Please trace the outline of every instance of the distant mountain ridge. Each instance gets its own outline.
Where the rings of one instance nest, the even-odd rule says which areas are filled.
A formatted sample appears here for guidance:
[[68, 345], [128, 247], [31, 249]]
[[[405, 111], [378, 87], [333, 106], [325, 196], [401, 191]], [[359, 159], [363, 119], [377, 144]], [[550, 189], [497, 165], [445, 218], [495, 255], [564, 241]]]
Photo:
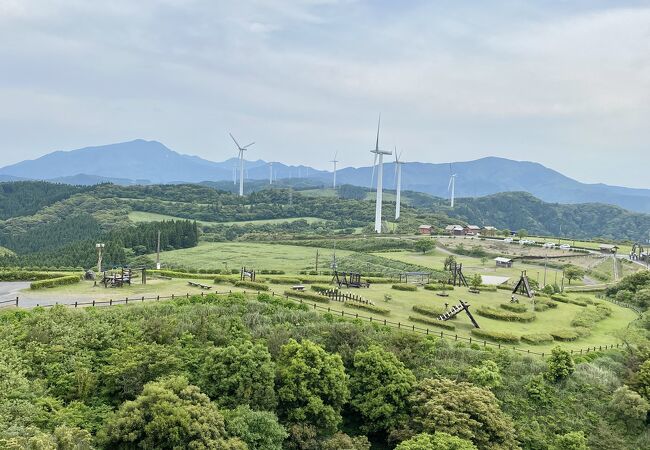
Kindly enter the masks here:
[[[238, 165], [235, 157], [219, 163], [193, 156], [180, 154], [155, 141], [135, 140], [127, 142], [68, 151], [57, 151], [33, 160], [26, 160], [0, 169], [0, 181], [11, 181], [23, 179], [45, 180], [73, 184], [94, 184], [105, 182], [120, 184], [150, 184], [233, 180]], [[598, 184], [587, 184], [579, 182], [537, 163], [494, 157], [487, 157], [478, 160], [452, 163], [452, 171], [457, 174], [456, 197], [480, 197], [501, 192], [527, 192], [546, 202], [567, 203], [602, 203], [615, 205], [633, 211], [650, 213], [650, 189], [638, 189]], [[448, 197], [449, 164], [408, 162], [402, 168], [402, 189], [427, 193], [439, 197]], [[273, 162], [274, 178], [308, 178], [321, 181], [325, 184], [331, 183], [332, 173], [302, 165], [294, 166]], [[337, 171], [337, 183], [369, 187], [371, 183], [372, 167], [346, 167]], [[258, 160], [245, 163], [246, 179], [269, 180], [269, 167], [266, 161]], [[394, 189], [394, 162], [385, 165], [384, 187]]]

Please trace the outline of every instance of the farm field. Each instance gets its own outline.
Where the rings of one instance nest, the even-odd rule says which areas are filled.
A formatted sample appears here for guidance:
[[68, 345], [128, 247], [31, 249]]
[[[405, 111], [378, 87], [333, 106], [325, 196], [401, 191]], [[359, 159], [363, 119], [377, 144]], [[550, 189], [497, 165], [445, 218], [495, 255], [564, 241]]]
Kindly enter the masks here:
[[[198, 224], [213, 225], [218, 224], [223, 225], [232, 225], [255, 224], [259, 225], [266, 224], [288, 223], [300, 220], [304, 220], [310, 223], [318, 222], [324, 220], [316, 217], [301, 217], [297, 218], [291, 218], [269, 219], [264, 220], [242, 221], [216, 222], [196, 220]], [[137, 211], [131, 211], [128, 216], [131, 221], [135, 223], [168, 220], [188, 220], [183, 218], [161, 214]]]
[[[489, 306], [498, 309], [500, 304], [509, 303], [511, 292], [502, 290], [477, 294], [469, 293], [467, 288], [456, 288], [446, 297], [440, 297], [435, 292], [418, 287], [416, 292], [394, 290], [390, 284], [372, 284], [370, 288], [343, 290], [370, 300], [376, 305], [391, 310], [386, 317], [348, 306], [343, 303], [332, 301], [326, 305], [335, 310], [344, 310], [352, 314], [358, 313], [364, 316], [372, 316], [378, 320], [386, 319], [408, 326], [429, 327], [433, 332], [440, 331], [470, 338], [473, 327], [464, 311], [448, 323], [455, 324], [455, 331], [447, 330], [410, 321], [409, 316], [420, 316], [412, 310], [413, 306], [432, 306], [444, 308], [445, 302], [454, 307], [461, 300], [471, 304], [470, 309], [482, 330], [505, 332], [520, 335], [572, 329], [571, 322], [576, 314], [586, 307], [568, 303], [558, 303], [558, 307], [535, 313], [537, 319], [528, 323], [501, 321], [480, 316], [475, 310], [481, 306]], [[148, 297], [193, 294], [199, 294], [202, 289], [189, 286], [186, 279], [163, 280], [150, 278], [147, 285], [136, 284], [114, 289], [94, 286], [93, 282], [85, 281], [78, 284], [35, 291], [27, 289], [21, 293], [21, 302], [27, 306], [81, 301], [129, 298], [133, 300], [143, 296]], [[604, 301], [612, 310], [611, 316], [593, 326], [590, 335], [570, 342], [559, 342], [564, 348], [576, 350], [594, 346], [615, 344], [619, 342], [615, 334], [636, 318], [634, 311]], [[212, 291], [229, 292], [244, 291], [227, 282], [214, 284], [214, 280], [208, 278], [190, 280], [214, 286]], [[546, 352], [559, 343], [553, 342], [542, 345], [530, 345], [523, 341], [515, 346], [539, 352]], [[291, 289], [291, 284], [269, 284], [270, 289], [280, 295], [286, 290]], [[532, 301], [519, 295], [520, 304], [528, 306], [528, 311], [532, 311]], [[571, 294], [570, 298], [587, 297], [594, 301], [599, 301], [591, 294]], [[390, 300], [386, 301], [386, 296], [390, 296]]]
[[[328, 268], [331, 260], [333, 251], [329, 249], [270, 244], [263, 244], [240, 242], [201, 242], [197, 247], [161, 252], [161, 262], [164, 267], [182, 267], [192, 269], [226, 269], [237, 269], [243, 266], [254, 268], [259, 271], [263, 269], [270, 270], [282, 270], [288, 273], [297, 273], [302, 270], [314, 270], [315, 264], [316, 251], [319, 251], [319, 268]], [[350, 251], [336, 250], [337, 257], [350, 256]]]

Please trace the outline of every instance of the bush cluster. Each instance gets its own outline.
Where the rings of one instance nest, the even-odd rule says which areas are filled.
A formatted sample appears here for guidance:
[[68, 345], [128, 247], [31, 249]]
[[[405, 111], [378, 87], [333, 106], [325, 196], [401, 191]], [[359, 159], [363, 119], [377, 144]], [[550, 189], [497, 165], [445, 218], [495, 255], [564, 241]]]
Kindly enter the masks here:
[[417, 287], [418, 286], [409, 284], [403, 283], [399, 283], [401, 284], [393, 284], [391, 287], [392, 289], [404, 291], [410, 291], [412, 292], [417, 291]]
[[365, 310], [376, 314], [383, 315], [389, 315], [391, 311], [389, 309], [374, 305], [370, 304], [361, 303], [353, 302], [346, 302], [345, 305], [349, 307]]
[[67, 275], [66, 273], [54, 272], [28, 271], [22, 270], [4, 270], [0, 272], [0, 281], [33, 281], [50, 279], [55, 278], [63, 277]]
[[536, 345], [545, 344], [551, 342], [554, 340], [553, 336], [547, 333], [533, 333], [531, 334], [526, 334], [521, 336], [521, 340], [529, 344]]
[[593, 307], [588, 307], [579, 311], [575, 316], [571, 322], [571, 325], [575, 327], [580, 327], [591, 328], [594, 324], [607, 318], [612, 314], [612, 310], [609, 306], [600, 304]]
[[511, 303], [505, 303], [503, 304], [499, 304], [500, 308], [513, 312], [518, 313], [522, 313], [526, 312], [528, 308], [527, 305], [523, 304]]
[[409, 316], [409, 320], [413, 322], [420, 323], [437, 327], [446, 329], [452, 331], [456, 330], [456, 326], [452, 323], [435, 319], [429, 317], [415, 316]]
[[67, 275], [65, 276], [37, 281], [33, 281], [30, 285], [30, 289], [35, 289], [49, 288], [59, 286], [74, 284], [80, 282], [81, 277], [78, 275]]
[[579, 333], [575, 330], [565, 329], [560, 330], [550, 331], [549, 334], [557, 341], [572, 341], [576, 340], [580, 337]]
[[497, 342], [512, 344], [520, 343], [520, 337], [512, 333], [495, 331], [491, 331], [487, 330], [474, 328], [471, 332], [474, 336], [476, 336], [480, 338], [487, 339]]
[[534, 313], [529, 312], [523, 313], [518, 313], [507, 311], [505, 311], [485, 306], [482, 306], [476, 309], [478, 315], [485, 317], [493, 319], [514, 322], [530, 322], [534, 321], [536, 317]]
[[424, 285], [424, 288], [428, 290], [434, 291], [453, 290], [454, 290], [454, 286], [452, 285], [440, 283], [430, 283], [432, 284], [428, 284]]
[[329, 303], [329, 299], [321, 295], [315, 294], [309, 292], [299, 291], [285, 290], [284, 293], [285, 296], [300, 298], [312, 301], [323, 303]]
[[445, 312], [444, 307], [440, 306], [431, 305], [425, 306], [418, 305], [414, 305], [412, 308], [413, 311], [420, 314], [431, 317], [436, 317], [436, 318]]
[[263, 283], [257, 282], [248, 281], [240, 280], [240, 281], [233, 282], [235, 286], [253, 289], [257, 291], [267, 291], [269, 290], [269, 286]]

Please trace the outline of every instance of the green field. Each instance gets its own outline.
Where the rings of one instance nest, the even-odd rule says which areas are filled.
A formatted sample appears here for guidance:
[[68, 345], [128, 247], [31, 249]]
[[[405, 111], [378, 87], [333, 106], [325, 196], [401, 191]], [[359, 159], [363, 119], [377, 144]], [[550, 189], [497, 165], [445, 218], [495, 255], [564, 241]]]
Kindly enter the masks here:
[[[520, 336], [524, 334], [539, 333], [571, 328], [571, 319], [585, 307], [567, 303], [559, 303], [557, 308], [536, 313], [536, 319], [531, 323], [507, 322], [483, 317], [475, 313], [477, 306], [490, 306], [499, 309], [499, 304], [508, 303], [511, 295], [509, 291], [485, 292], [478, 294], [469, 293], [467, 288], [457, 288], [449, 293], [449, 297], [440, 297], [434, 292], [419, 287], [416, 292], [399, 291], [391, 288], [391, 284], [373, 284], [367, 289], [354, 289], [349, 291], [372, 301], [378, 306], [390, 309], [389, 316], [382, 316], [347, 306], [339, 302], [331, 302], [327, 305], [336, 310], [344, 310], [352, 314], [358, 313], [364, 316], [372, 316], [378, 320], [388, 319], [393, 322], [399, 322], [407, 327], [413, 325], [424, 328], [430, 328], [432, 333], [443, 331], [449, 334], [470, 337], [473, 326], [463, 311], [449, 323], [454, 323], [456, 330], [450, 331], [409, 321], [409, 316], [418, 314], [411, 311], [414, 305], [443, 307], [446, 302], [452, 307], [462, 300], [470, 304], [475, 318], [483, 330], [508, 332]], [[21, 298], [29, 298], [33, 303], [42, 299], [42, 304], [73, 299], [82, 301], [90, 299], [121, 299], [128, 297], [133, 300], [143, 296], [147, 297], [194, 294], [199, 294], [201, 289], [189, 286], [186, 279], [163, 280], [150, 278], [147, 285], [136, 283], [122, 288], [108, 289], [87, 282], [38, 291], [26, 290]], [[594, 325], [590, 336], [580, 338], [575, 341], [560, 343], [563, 347], [576, 350], [588, 347], [620, 343], [615, 334], [636, 318], [636, 314], [628, 309], [604, 302], [612, 308], [612, 316]], [[207, 278], [203, 280], [192, 280], [214, 286], [213, 291], [223, 292], [244, 290], [227, 283], [214, 284], [213, 280]], [[531, 345], [522, 341], [515, 346], [541, 352], [548, 352], [558, 342], [541, 345]], [[291, 288], [292, 283], [269, 285], [271, 289], [280, 295], [286, 290]], [[532, 311], [532, 301], [519, 295], [521, 304], [528, 305], [528, 311]], [[597, 302], [592, 294], [571, 294], [571, 297], [588, 297]], [[261, 251], [259, 244], [254, 250]], [[390, 296], [390, 301], [385, 300], [386, 295]]]
[[[319, 249], [312, 247], [304, 247], [281, 245], [238, 242], [221, 242], [215, 243], [201, 242], [197, 247], [170, 251], [161, 253], [161, 263], [165, 266], [177, 266], [195, 269], [223, 269], [227, 267], [231, 269], [237, 269], [243, 266], [250, 267], [258, 270], [282, 270], [288, 273], [297, 273], [302, 270], [315, 270], [316, 251], [319, 251], [319, 269], [328, 269], [332, 258], [332, 249]], [[351, 251], [336, 251], [337, 257], [349, 256]]]
[[[217, 224], [226, 225], [260, 224], [267, 224], [288, 223], [300, 220], [305, 220], [309, 223], [315, 223], [324, 219], [314, 217], [302, 217], [298, 218], [288, 218], [272, 219], [248, 221], [213, 222], [196, 220], [198, 224], [212, 225]], [[137, 211], [133, 211], [129, 213], [129, 219], [133, 222], [137, 223], [142, 222], [146, 222], [170, 220], [186, 220], [188, 219], [161, 214]]]

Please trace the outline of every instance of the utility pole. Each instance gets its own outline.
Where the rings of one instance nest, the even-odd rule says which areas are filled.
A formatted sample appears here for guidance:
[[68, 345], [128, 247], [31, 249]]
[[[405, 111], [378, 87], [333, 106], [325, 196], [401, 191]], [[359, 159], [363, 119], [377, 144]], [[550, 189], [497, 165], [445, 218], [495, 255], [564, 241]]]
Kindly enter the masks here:
[[158, 230], [157, 239], [157, 250], [156, 269], [159, 270], [160, 270], [161, 267], [160, 262], [160, 244], [161, 232], [162, 231]]
[[543, 287], [545, 287], [546, 286], [547, 268], [548, 254], [546, 254], [545, 257], [544, 272]]
[[320, 250], [316, 249], [316, 254], [315, 269], [318, 275], [318, 271], [319, 255], [319, 251]]
[[103, 272], [102, 271], [102, 263], [103, 249], [105, 248], [105, 244], [103, 243], [96, 243], [96, 249], [98, 253], [98, 262], [97, 266], [98, 270], [98, 274]]

